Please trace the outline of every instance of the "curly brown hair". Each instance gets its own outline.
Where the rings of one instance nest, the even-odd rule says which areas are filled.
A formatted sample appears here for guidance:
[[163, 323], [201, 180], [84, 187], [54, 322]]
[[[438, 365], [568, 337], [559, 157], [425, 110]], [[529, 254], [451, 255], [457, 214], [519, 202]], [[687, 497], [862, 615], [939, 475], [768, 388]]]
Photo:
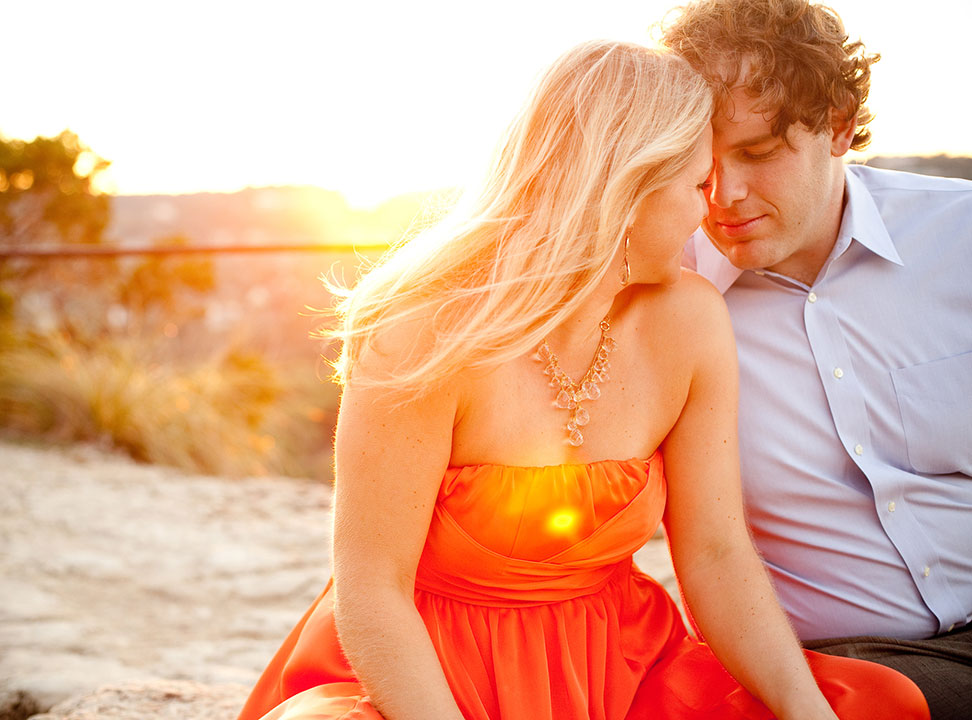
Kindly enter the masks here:
[[865, 106], [870, 83], [870, 65], [881, 58], [876, 54], [867, 54], [861, 41], [849, 42], [841, 20], [835, 11], [825, 6], [810, 4], [809, 0], [697, 0], [679, 9], [679, 15], [663, 28], [662, 42], [687, 60], [713, 86], [719, 106], [725, 108], [733, 88], [743, 86], [751, 95], [760, 99], [760, 107], [775, 114], [772, 124], [772, 133], [785, 138], [787, 129], [794, 123], [801, 123], [814, 133], [829, 130], [832, 124], [831, 110], [836, 110], [845, 117], [857, 117], [857, 130], [850, 147], [858, 151], [870, 143], [871, 133], [867, 126], [873, 116]]

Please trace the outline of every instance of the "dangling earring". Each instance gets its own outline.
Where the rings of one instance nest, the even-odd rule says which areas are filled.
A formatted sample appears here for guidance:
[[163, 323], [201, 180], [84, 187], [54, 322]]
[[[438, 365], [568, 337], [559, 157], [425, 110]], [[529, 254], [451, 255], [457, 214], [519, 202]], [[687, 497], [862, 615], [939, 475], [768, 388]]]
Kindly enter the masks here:
[[620, 271], [620, 281], [623, 288], [628, 284], [630, 277], [630, 270], [628, 258], [629, 239], [629, 235], [626, 233], [624, 240], [623, 265]]

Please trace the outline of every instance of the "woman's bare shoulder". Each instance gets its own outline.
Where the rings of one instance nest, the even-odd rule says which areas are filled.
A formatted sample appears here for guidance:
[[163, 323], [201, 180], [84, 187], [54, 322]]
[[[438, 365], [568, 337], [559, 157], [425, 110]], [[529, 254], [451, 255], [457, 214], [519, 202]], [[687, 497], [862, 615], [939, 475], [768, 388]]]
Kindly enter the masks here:
[[468, 393], [470, 371], [464, 370], [431, 381], [427, 378], [405, 383], [399, 380], [403, 373], [418, 367], [433, 352], [436, 339], [434, 313], [430, 312], [403, 314], [400, 320], [385, 325], [360, 344], [349, 373], [345, 389], [369, 397], [376, 406], [392, 408], [399, 413], [407, 406], [420, 410], [436, 404], [448, 403], [458, 413]]
[[676, 283], [666, 286], [645, 286], [638, 289], [632, 301], [632, 308], [637, 319], [635, 325], [637, 336], [632, 338], [648, 357], [665, 347], [668, 371], [680, 374], [684, 370], [691, 378], [702, 366], [711, 363], [729, 363], [736, 352], [728, 311], [721, 295], [715, 287], [704, 278], [689, 270], [683, 270], [681, 279]]
[[686, 304], [686, 311], [693, 312], [710, 313], [714, 311], [724, 309], [725, 305], [723, 297], [715, 287], [705, 278], [691, 270], [683, 268], [680, 281], [669, 288], [676, 296], [678, 302]]
[[632, 303], [637, 313], [643, 317], [652, 319], [656, 323], [670, 324], [686, 328], [699, 327], [710, 331], [721, 325], [729, 324], [728, 315], [724, 300], [716, 288], [707, 280], [693, 271], [682, 268], [681, 280], [671, 285], [648, 285], [639, 287]]

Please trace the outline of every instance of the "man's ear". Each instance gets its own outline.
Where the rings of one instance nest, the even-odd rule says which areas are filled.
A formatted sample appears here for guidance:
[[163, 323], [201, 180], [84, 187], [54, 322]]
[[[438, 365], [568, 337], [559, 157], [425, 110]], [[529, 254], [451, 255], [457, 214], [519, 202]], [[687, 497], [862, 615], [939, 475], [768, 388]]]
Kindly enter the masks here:
[[842, 111], [831, 109], [831, 116], [832, 137], [831, 142], [831, 153], [833, 157], [842, 157], [847, 153], [850, 147], [856, 133], [857, 123], [857, 117], [855, 113], [849, 117]]

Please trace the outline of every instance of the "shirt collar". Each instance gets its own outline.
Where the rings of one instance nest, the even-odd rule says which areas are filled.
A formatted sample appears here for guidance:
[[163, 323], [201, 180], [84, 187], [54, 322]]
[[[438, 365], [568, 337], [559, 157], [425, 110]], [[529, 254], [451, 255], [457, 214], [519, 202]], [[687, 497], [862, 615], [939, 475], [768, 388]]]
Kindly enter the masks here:
[[897, 265], [904, 265], [895, 247], [873, 198], [862, 180], [847, 166], [845, 170], [845, 187], [846, 201], [836, 244], [836, 248], [846, 248], [853, 239], [875, 254]]
[[[847, 198], [835, 247], [834, 256], [843, 252], [853, 240], [884, 259], [899, 265], [903, 263], [893, 243], [874, 200], [861, 179], [845, 167], [845, 192]], [[694, 245], [697, 272], [710, 280], [722, 294], [745, 272], [731, 264], [715, 247], [700, 228], [689, 241]]]

